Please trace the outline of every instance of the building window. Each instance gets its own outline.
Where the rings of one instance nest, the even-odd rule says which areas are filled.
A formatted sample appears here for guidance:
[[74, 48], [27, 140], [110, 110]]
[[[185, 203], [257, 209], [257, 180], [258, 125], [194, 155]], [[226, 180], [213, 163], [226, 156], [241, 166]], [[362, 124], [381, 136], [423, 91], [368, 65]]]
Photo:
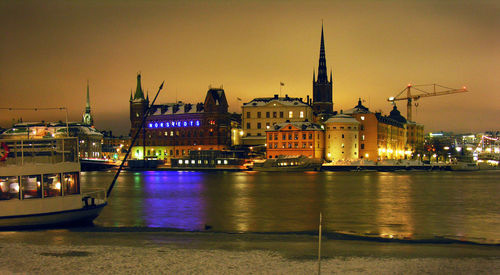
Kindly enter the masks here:
[[341, 145], [341, 148], [345, 148], [343, 147], [345, 146], [343, 142]]
[[257, 133], [257, 136], [261, 136], [261, 133]]
[[279, 143], [274, 143], [274, 148], [276, 149], [278, 144]]
[[294, 148], [297, 149], [298, 147], [298, 143], [296, 141], [294, 144]]
[[292, 148], [292, 143], [288, 143], [288, 148], [292, 149], [290, 148]]
[[361, 125], [360, 128], [361, 131], [365, 130], [364, 129], [364, 125]]
[[261, 123], [259, 123], [261, 122], [257, 123], [257, 129], [261, 129]]
[[278, 134], [274, 134], [274, 140], [278, 140]]
[[306, 134], [304, 132], [302, 135], [302, 139], [306, 140], [304, 139], [306, 139]]
[[361, 120], [363, 120], [364, 122], [365, 118], [364, 116], [363, 116], [361, 116]]
[[306, 143], [304, 141], [302, 144], [302, 148], [306, 148]]
[[277, 112], [273, 112], [273, 118], [277, 118]]
[[250, 124], [251, 123], [247, 123], [246, 126], [247, 129], [251, 129]]
[[344, 126], [341, 126], [340, 129], [344, 129]]
[[344, 134], [342, 134], [342, 138], [344, 138]]
[[250, 112], [247, 112], [246, 115], [247, 118], [251, 118]]
[[362, 135], [362, 139], [364, 142], [365, 138], [365, 135]]
[[261, 112], [257, 112], [257, 118], [261, 118]]
[[292, 140], [292, 134], [288, 134], [288, 139], [291, 140]]
[[300, 118], [304, 118], [304, 112], [302, 111], [300, 111]]
[[295, 133], [294, 135], [294, 139], [297, 140], [298, 140], [298, 133]]
[[283, 133], [282, 136], [282, 140], [286, 140], [286, 134]]
[[270, 124], [268, 121], [266, 124], [266, 129], [269, 129], [270, 128]]
[[364, 149], [364, 144], [361, 144], [361, 149]]
[[293, 118], [293, 111], [289, 111], [288, 117], [291, 118]]
[[284, 116], [284, 114], [281, 110], [280, 114], [280, 118], [283, 118]]
[[308, 139], [312, 139], [312, 133], [309, 133]]
[[266, 118], [270, 118], [270, 112], [266, 112]]

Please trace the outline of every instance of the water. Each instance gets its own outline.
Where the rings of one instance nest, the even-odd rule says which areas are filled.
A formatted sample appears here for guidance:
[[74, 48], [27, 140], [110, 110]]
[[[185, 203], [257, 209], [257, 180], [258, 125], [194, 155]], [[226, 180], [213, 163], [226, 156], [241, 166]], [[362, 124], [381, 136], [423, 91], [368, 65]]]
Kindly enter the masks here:
[[[333, 234], [339, 233], [354, 236], [410, 240], [432, 240], [447, 239], [500, 244], [500, 171], [446, 172], [442, 171], [430, 172], [317, 172], [311, 173], [213, 172], [149, 171], [145, 172], [125, 172], [121, 174], [111, 196], [108, 205], [94, 222], [97, 227], [107, 227], [161, 228], [169, 230], [232, 232], [317, 232], [320, 211], [323, 213], [323, 230]], [[113, 180], [114, 172], [82, 172], [81, 180], [84, 188], [105, 187]]]

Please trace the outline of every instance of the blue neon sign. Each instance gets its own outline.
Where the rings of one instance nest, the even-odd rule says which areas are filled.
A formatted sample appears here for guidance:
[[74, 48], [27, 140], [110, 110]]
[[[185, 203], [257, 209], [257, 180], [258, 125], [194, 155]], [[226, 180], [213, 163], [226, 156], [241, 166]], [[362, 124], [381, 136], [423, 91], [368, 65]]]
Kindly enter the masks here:
[[184, 120], [182, 121], [165, 121], [167, 122], [161, 121], [157, 121], [148, 123], [148, 128], [161, 128], [180, 127], [197, 127], [201, 126], [201, 124], [200, 120]]

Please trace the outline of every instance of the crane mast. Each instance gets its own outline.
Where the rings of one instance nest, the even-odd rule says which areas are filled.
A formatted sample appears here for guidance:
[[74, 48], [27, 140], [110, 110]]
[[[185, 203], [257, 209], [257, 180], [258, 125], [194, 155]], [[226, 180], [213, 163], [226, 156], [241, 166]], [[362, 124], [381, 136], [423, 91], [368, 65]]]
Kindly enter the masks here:
[[[404, 89], [395, 96], [388, 98], [388, 101], [395, 105], [395, 101], [403, 100], [407, 100], [407, 120], [412, 121], [412, 102], [424, 97], [438, 96], [459, 93], [468, 92], [465, 86], [460, 89], [456, 89], [447, 87], [437, 84], [416, 85], [408, 84]], [[425, 87], [432, 87], [432, 91], [430, 92], [424, 90]], [[404, 96], [403, 92], [406, 92], [406, 96]], [[414, 91], [414, 93], [411, 92]]]

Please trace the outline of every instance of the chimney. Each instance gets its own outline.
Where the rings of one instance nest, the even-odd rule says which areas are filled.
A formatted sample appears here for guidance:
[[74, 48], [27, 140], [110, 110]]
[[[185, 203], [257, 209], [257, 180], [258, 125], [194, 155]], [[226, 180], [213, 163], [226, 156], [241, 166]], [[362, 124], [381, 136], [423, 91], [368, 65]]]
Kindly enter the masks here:
[[309, 101], [310, 99], [308, 94], [307, 97], [307, 104], [311, 103]]

